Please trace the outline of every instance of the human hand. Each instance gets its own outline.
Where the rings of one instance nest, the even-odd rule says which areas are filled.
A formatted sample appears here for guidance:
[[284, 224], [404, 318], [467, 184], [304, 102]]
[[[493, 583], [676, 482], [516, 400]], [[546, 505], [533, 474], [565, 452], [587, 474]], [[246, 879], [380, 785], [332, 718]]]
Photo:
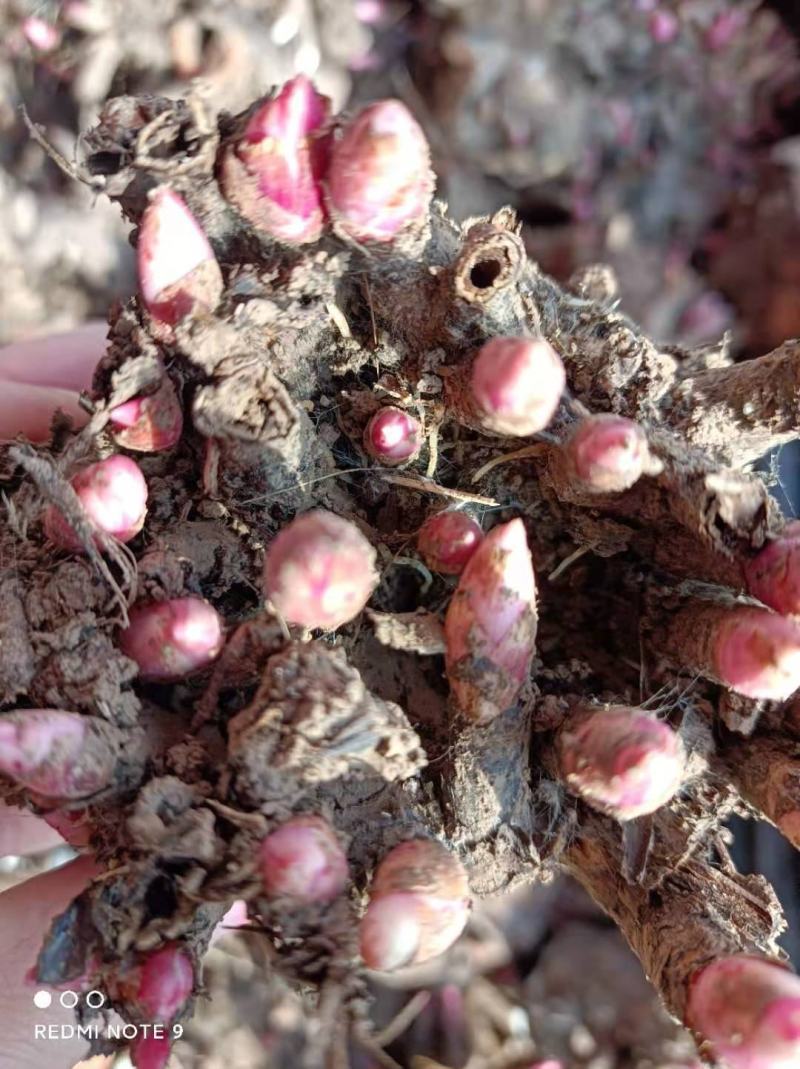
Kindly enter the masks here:
[[[0, 960], [3, 964], [0, 988], [0, 1069], [37, 1069], [45, 1064], [56, 1069], [73, 1066], [87, 1047], [84, 1039], [37, 1040], [35, 1025], [73, 1024], [73, 1010], [62, 1007], [56, 997], [45, 1012], [34, 1005], [35, 988], [26, 978], [53, 917], [64, 909], [95, 872], [90, 858], [82, 858], [29, 880], [0, 895]], [[54, 410], [61, 408], [81, 424], [87, 417], [77, 404], [79, 392], [90, 385], [93, 371], [104, 350], [106, 325], [93, 322], [71, 333], [23, 342], [0, 349], [0, 441], [22, 434], [34, 441], [46, 440]], [[34, 854], [64, 842], [46, 823], [27, 812], [0, 805], [0, 857]], [[82, 1069], [106, 1069], [111, 1059], [97, 1058], [81, 1064]]]

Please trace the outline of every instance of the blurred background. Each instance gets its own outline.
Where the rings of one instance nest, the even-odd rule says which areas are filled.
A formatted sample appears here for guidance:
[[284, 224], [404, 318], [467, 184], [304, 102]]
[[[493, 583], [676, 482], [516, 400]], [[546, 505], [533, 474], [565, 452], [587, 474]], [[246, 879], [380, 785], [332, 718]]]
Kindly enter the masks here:
[[[81, 164], [81, 138], [107, 99], [120, 94], [201, 95], [217, 108], [236, 110], [301, 70], [342, 109], [384, 96], [400, 97], [418, 117], [432, 145], [440, 194], [458, 220], [511, 204], [519, 213], [529, 254], [560, 281], [592, 262], [608, 263], [617, 275], [620, 305], [663, 345], [729, 344], [738, 359], [761, 355], [800, 332], [800, 2], [788, 0], [379, 0], [0, 0], [0, 342], [67, 329], [106, 313], [110, 302], [134, 289], [133, 253], [116, 209], [64, 174], [28, 134], [21, 104], [69, 166]], [[667, 1018], [621, 937], [575, 886], [561, 880], [479, 908], [464, 938], [445, 958], [372, 987], [373, 1004], [364, 1008], [383, 1029], [382, 1047], [350, 1051], [353, 1069], [400, 1065], [414, 1069], [688, 1069], [699, 1065], [690, 1039]], [[222, 938], [208, 955], [207, 981], [210, 994], [172, 1058], [177, 1069], [263, 1069], [294, 1066], [320, 1020], [272, 974], [262, 940], [242, 931]], [[739, 868], [769, 877], [791, 921], [783, 945], [800, 965], [800, 868], [789, 845], [763, 823], [737, 821], [728, 844]], [[797, 452], [788, 449], [760, 463], [783, 509], [796, 516], [800, 503]], [[62, 853], [0, 860], [0, 885], [6, 887], [63, 858]]]

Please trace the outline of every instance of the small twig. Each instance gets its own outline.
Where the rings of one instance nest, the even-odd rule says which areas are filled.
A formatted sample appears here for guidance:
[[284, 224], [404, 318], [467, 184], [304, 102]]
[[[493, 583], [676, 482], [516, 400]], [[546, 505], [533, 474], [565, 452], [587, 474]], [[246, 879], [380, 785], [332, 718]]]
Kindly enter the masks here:
[[501, 503], [497, 500], [480, 495], [465, 493], [465, 492], [443, 487], [429, 479], [421, 476], [417, 478], [383, 473], [383, 477], [387, 482], [415, 490], [437, 494], [460, 501], [471, 502], [491, 507], [501, 507]]
[[376, 323], [373, 304], [371, 296], [371, 292], [368, 275], [364, 274], [364, 279], [368, 308], [369, 308], [374, 347], [377, 347], [378, 343]]
[[377, 1042], [375, 1037], [365, 1030], [359, 1023], [353, 1026], [351, 1034], [356, 1043], [380, 1065], [387, 1069], [403, 1069], [403, 1067], [390, 1056], [383, 1049]]
[[432, 429], [429, 435], [428, 441], [429, 449], [429, 459], [426, 471], [426, 477], [431, 478], [434, 476], [438, 465], [438, 452], [439, 428], [437, 424]]
[[61, 171], [73, 180], [81, 182], [91, 188], [95, 188], [94, 184], [90, 178], [77, 167], [69, 162], [64, 155], [51, 144], [46, 138], [39, 127], [32, 121], [25, 105], [21, 103], [20, 108], [24, 122], [32, 139], [36, 142]]
[[494, 468], [499, 465], [519, 459], [539, 455], [549, 447], [546, 443], [537, 443], [512, 452], [494, 457], [477, 470], [471, 477], [471, 482], [475, 483], [479, 481]]

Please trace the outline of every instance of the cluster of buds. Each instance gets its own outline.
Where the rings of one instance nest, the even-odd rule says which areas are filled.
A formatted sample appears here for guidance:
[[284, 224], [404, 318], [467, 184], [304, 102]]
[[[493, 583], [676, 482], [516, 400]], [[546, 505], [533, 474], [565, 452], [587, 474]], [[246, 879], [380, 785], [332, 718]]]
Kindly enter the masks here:
[[391, 99], [370, 104], [346, 122], [331, 123], [329, 100], [317, 92], [306, 76], [298, 75], [254, 110], [243, 130], [223, 148], [218, 175], [224, 196], [258, 232], [287, 245], [299, 245], [319, 240], [328, 221], [339, 234], [358, 243], [388, 243], [424, 225], [433, 189], [429, 149], [422, 130], [402, 103]]
[[459, 710], [469, 719], [477, 723], [487, 723], [514, 704], [528, 675], [534, 653], [537, 622], [535, 577], [523, 522], [517, 519], [493, 529], [478, 546], [463, 570], [455, 593], [448, 607], [445, 622], [446, 662], [448, 679]]
[[496, 337], [485, 343], [477, 353], [472, 363], [468, 383], [462, 387], [456, 374], [457, 389], [451, 389], [450, 408], [457, 419], [466, 424], [496, 435], [522, 437], [537, 433], [546, 427], [555, 413], [565, 387], [565, 371], [560, 358], [544, 339], [534, 340], [516, 337]]
[[741, 954], [715, 960], [691, 977], [687, 1011], [687, 1024], [710, 1042], [714, 1055], [732, 1069], [794, 1069], [800, 1062], [800, 978], [778, 963], [765, 958]]
[[268, 548], [264, 565], [263, 584], [266, 597], [287, 622], [310, 628], [334, 629], [350, 621], [361, 612], [376, 586], [378, 578], [375, 568], [376, 555], [372, 546], [354, 524], [325, 510], [317, 509], [299, 516], [277, 534]]
[[638, 424], [626, 418], [611, 414], [600, 414], [584, 418], [564, 445], [564, 458], [574, 481], [591, 492], [621, 492], [631, 487], [652, 465], [646, 436]]
[[363, 438], [364, 449], [370, 456], [386, 466], [396, 466], [410, 462], [418, 456], [422, 442], [422, 427], [418, 419], [404, 410], [394, 406], [386, 406], [377, 410], [365, 427]]
[[205, 600], [195, 597], [184, 597], [134, 606], [129, 615], [129, 625], [119, 635], [119, 645], [124, 654], [137, 663], [142, 680], [165, 682], [178, 680], [209, 665], [218, 655], [224, 643], [223, 623], [217, 611]]
[[308, 904], [329, 902], [340, 895], [347, 886], [349, 874], [347, 859], [334, 830], [326, 820], [316, 815], [301, 815], [292, 818], [265, 838], [260, 847], [260, 866], [263, 885], [268, 896], [284, 896], [296, 903]]
[[426, 961], [448, 949], [463, 931], [469, 915], [470, 901], [467, 874], [459, 860], [439, 843], [429, 840], [412, 840], [395, 847], [380, 862], [372, 881], [369, 905], [361, 922], [360, 937], [361, 954], [366, 966], [383, 972]]
[[483, 530], [476, 520], [463, 510], [450, 509], [431, 516], [420, 529], [417, 540], [417, 547], [426, 564], [434, 571], [448, 575], [460, 575], [483, 540]]
[[685, 754], [679, 737], [668, 725], [637, 709], [619, 706], [606, 709], [579, 709], [559, 734], [558, 751], [560, 772], [568, 788], [595, 808], [623, 821], [654, 812], [672, 798], [681, 786], [685, 771]]
[[[146, 482], [138, 465], [130, 458], [120, 455], [116, 455], [81, 469], [71, 478], [70, 483], [77, 496], [92, 527], [103, 534], [112, 536], [123, 542], [131, 540], [143, 527], [146, 515], [148, 491]], [[56, 546], [76, 552], [83, 548], [82, 542], [61, 511], [53, 505], [45, 511], [43, 523], [46, 535]]]

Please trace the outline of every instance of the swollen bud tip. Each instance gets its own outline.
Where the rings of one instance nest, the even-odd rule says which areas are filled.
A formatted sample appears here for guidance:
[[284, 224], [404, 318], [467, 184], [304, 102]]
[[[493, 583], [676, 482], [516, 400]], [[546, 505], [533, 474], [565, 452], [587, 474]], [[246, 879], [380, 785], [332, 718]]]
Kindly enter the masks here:
[[565, 372], [561, 360], [549, 344], [542, 339], [534, 341], [522, 338], [500, 337], [486, 342], [477, 354], [472, 367], [470, 387], [472, 404], [482, 428], [494, 434], [510, 436], [527, 436], [543, 430], [554, 415], [565, 386]]
[[465, 567], [447, 611], [445, 622], [446, 664], [448, 680], [461, 712], [475, 722], [486, 723], [514, 704], [527, 677], [534, 653], [537, 621], [535, 579], [524, 526], [520, 518], [493, 529], [480, 544]]
[[364, 431], [363, 442], [366, 453], [386, 466], [394, 466], [406, 463], [414, 459], [419, 453], [422, 441], [422, 428], [419, 420], [404, 410], [394, 406], [385, 406], [377, 411], [370, 419]]
[[620, 820], [628, 820], [654, 812], [669, 801], [681, 787], [685, 770], [685, 754], [678, 735], [666, 724], [652, 718], [640, 710], [620, 706], [590, 711], [562, 729], [558, 742], [560, 770], [569, 790], [583, 798], [588, 804]]
[[194, 313], [213, 311], [221, 296], [223, 283], [220, 269], [206, 235], [182, 198], [170, 189], [163, 187], [156, 190], [143, 214], [139, 229], [137, 251], [139, 285], [144, 303], [154, 320], [170, 328]]
[[466, 512], [459, 510], [447, 510], [431, 517], [425, 522], [420, 530], [417, 541], [417, 548], [429, 568], [442, 574], [459, 575], [474, 554], [484, 537], [482, 529], [478, 522]]
[[800, 535], [796, 530], [787, 532], [769, 544], [745, 565], [745, 576], [748, 592], [764, 604], [781, 614], [800, 615]]
[[687, 1024], [710, 1042], [714, 1056], [731, 1069], [795, 1069], [800, 1062], [800, 978], [782, 966], [767, 959], [741, 954], [716, 960], [692, 976], [687, 1007]]
[[584, 418], [565, 446], [566, 459], [576, 480], [590, 490], [597, 492], [620, 492], [633, 486], [643, 473], [649, 459], [647, 440], [643, 430], [634, 421], [612, 414], [601, 414]]
[[129, 626], [119, 634], [119, 645], [124, 654], [136, 662], [142, 679], [165, 682], [177, 680], [207, 666], [217, 657], [224, 643], [223, 623], [218, 613], [208, 602], [196, 597], [183, 597], [160, 602], [134, 606], [129, 615]]
[[301, 903], [322, 903], [336, 898], [346, 887], [349, 873], [346, 857], [333, 829], [327, 821], [317, 815], [295, 816], [263, 840], [260, 850], [260, 862], [263, 885], [268, 895], [281, 895]]
[[426, 961], [448, 949], [460, 935], [468, 919], [470, 903], [467, 874], [459, 859], [439, 843], [429, 840], [413, 840], [401, 844], [389, 852], [379, 864], [370, 889], [370, 901], [360, 927], [360, 946], [362, 958], [368, 968], [387, 971]]
[[429, 147], [422, 130], [405, 105], [396, 100], [383, 100], [367, 106], [343, 127], [333, 145], [326, 187], [326, 197], [330, 214], [338, 230], [358, 242], [390, 242], [406, 230], [422, 226], [426, 220], [433, 189]]
[[166, 1069], [170, 1054], [170, 1043], [168, 1037], [143, 1034], [136, 1036], [131, 1043], [130, 1048], [131, 1062], [135, 1069]]
[[288, 244], [301, 244], [318, 240], [325, 222], [325, 211], [322, 199], [321, 178], [327, 163], [328, 145], [325, 129], [329, 116], [329, 100], [317, 92], [307, 76], [299, 75], [284, 85], [277, 95], [263, 103], [252, 115], [243, 133], [223, 154], [220, 170], [220, 183], [226, 199], [258, 230], [272, 238]]
[[313, 628], [334, 629], [351, 620], [361, 612], [377, 583], [375, 550], [354, 524], [325, 510], [317, 509], [299, 516], [278, 533], [268, 548], [264, 566], [264, 593], [288, 623]]
[[136, 397], [110, 410], [110, 428], [116, 443], [126, 449], [139, 452], [158, 452], [172, 448], [180, 438], [183, 426], [183, 415], [181, 405], [172, 382], [165, 375], [158, 389], [152, 394]]
[[116, 760], [115, 751], [103, 738], [92, 732], [90, 718], [75, 713], [52, 709], [28, 709], [0, 715], [0, 771], [23, 787], [46, 798], [79, 799], [90, 796], [107, 786], [112, 781]]
[[191, 960], [186, 953], [173, 943], [147, 956], [140, 968], [138, 990], [135, 999], [138, 1008], [149, 1021], [169, 1024], [183, 1008], [192, 992], [194, 984], [194, 972]]
[[[146, 482], [138, 465], [130, 458], [120, 455], [115, 455], [80, 470], [71, 478], [70, 482], [90, 522], [95, 529], [125, 542], [131, 540], [142, 528], [146, 517], [148, 492]], [[62, 513], [54, 506], [50, 506], [44, 514], [44, 532], [53, 543], [65, 549], [80, 551], [83, 547], [79, 538]]]
[[719, 627], [715, 647], [716, 661], [715, 668], [718, 679], [736, 692], [750, 698], [779, 701], [788, 699], [800, 686], [800, 622], [763, 610], [738, 607], [729, 613]]

